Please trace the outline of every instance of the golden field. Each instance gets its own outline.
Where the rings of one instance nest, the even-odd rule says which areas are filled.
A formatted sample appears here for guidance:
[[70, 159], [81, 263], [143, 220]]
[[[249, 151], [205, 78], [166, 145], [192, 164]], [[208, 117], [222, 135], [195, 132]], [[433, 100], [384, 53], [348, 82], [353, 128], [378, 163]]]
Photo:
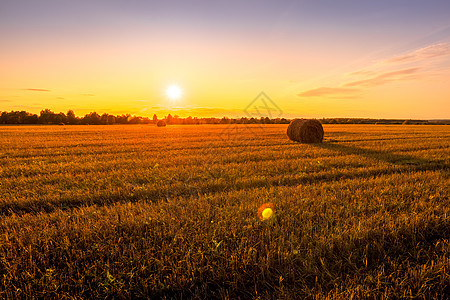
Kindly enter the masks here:
[[[300, 144], [289, 141], [286, 135], [287, 125], [187, 125], [160, 128], [150, 125], [73, 126], [0, 126], [0, 298], [150, 298], [251, 299], [402, 298], [443, 298], [450, 293], [450, 201], [449, 196], [450, 126], [382, 125], [324, 125], [325, 139], [323, 144]], [[264, 222], [257, 217], [258, 208], [269, 201], [274, 205], [274, 216]]]

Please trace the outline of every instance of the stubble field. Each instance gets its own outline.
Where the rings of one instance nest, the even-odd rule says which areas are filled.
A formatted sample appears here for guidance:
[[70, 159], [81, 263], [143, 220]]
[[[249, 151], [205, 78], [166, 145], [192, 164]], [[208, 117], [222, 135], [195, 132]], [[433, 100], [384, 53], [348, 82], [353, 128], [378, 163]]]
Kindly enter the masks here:
[[[303, 145], [289, 141], [285, 134], [287, 125], [189, 125], [158, 128], [152, 125], [108, 126], [0, 126], [0, 298], [171, 298], [312, 299], [365, 297], [381, 299], [410, 297], [443, 299], [450, 294], [450, 201], [449, 196], [450, 126], [350, 125], [325, 125], [324, 144]], [[257, 215], [258, 207], [267, 202], [273, 203], [275, 216], [262, 222]]]

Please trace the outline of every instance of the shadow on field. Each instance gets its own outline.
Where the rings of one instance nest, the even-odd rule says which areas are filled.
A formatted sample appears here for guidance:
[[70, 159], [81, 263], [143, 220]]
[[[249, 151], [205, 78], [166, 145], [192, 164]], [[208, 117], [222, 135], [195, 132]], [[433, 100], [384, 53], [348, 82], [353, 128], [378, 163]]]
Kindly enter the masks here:
[[313, 172], [301, 177], [274, 176], [270, 178], [263, 178], [244, 180], [231, 184], [224, 181], [200, 181], [188, 183], [182, 181], [171, 183], [164, 187], [126, 191], [117, 190], [113, 192], [103, 191], [84, 196], [64, 195], [43, 201], [30, 200], [14, 201], [3, 201], [0, 205], [0, 216], [31, 214], [48, 213], [58, 210], [64, 211], [91, 205], [108, 206], [118, 203], [139, 202], [155, 202], [164, 201], [170, 198], [185, 197], [198, 198], [205, 194], [211, 194], [273, 186], [293, 186], [301, 184], [310, 184], [338, 180], [385, 175], [397, 173], [440, 170], [445, 172], [450, 169], [449, 164], [444, 160], [427, 160], [411, 156], [349, 146], [334, 142], [326, 142], [319, 144], [309, 144], [315, 147], [334, 151], [349, 155], [356, 155], [396, 165], [398, 168], [378, 169], [365, 169], [351, 170], [337, 174], [333, 173]]
[[102, 191], [82, 196], [64, 195], [43, 201], [29, 200], [13, 201], [3, 201], [0, 205], [0, 216], [31, 214], [48, 213], [58, 210], [64, 211], [92, 205], [103, 206], [110, 206], [118, 203], [139, 202], [154, 202], [165, 201], [170, 198], [187, 197], [199, 198], [203, 195], [253, 189], [262, 187], [285, 186], [293, 186], [301, 184], [315, 184], [321, 182], [386, 175], [407, 172], [432, 171], [440, 170], [444, 172], [449, 169], [449, 164], [442, 160], [433, 161], [421, 159], [406, 155], [400, 155], [387, 152], [370, 150], [336, 144], [326, 143], [313, 146], [332, 150], [348, 154], [357, 155], [386, 162], [397, 165], [397, 168], [371, 169], [350, 169], [342, 173], [313, 172], [301, 177], [287, 177], [283, 175], [268, 178], [264, 177], [256, 179], [243, 180], [232, 184], [224, 181], [193, 182], [194, 186], [184, 183], [175, 182], [164, 187], [127, 191]]
[[355, 147], [350, 146], [341, 144], [328, 142], [316, 144], [310, 144], [316, 147], [335, 151], [350, 155], [357, 155], [376, 160], [398, 165], [402, 165], [417, 166], [426, 167], [426, 169], [441, 169], [445, 166], [445, 161], [427, 160], [408, 155], [397, 154], [389, 152], [384, 151], [380, 151]]

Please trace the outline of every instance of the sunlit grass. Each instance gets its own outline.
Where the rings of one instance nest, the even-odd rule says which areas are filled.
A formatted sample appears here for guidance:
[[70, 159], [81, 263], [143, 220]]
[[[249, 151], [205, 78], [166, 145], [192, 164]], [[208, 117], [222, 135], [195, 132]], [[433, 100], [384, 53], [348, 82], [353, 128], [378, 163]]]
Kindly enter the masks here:
[[[450, 131], [447, 126], [361, 126], [325, 125], [325, 142], [321, 145], [303, 145], [290, 142], [285, 135], [286, 126], [274, 125], [249, 127], [242, 125], [233, 134], [225, 135], [228, 126], [172, 126], [162, 129], [149, 126], [70, 126], [0, 127], [0, 287], [1, 297], [135, 297], [266, 298], [402, 298], [406, 297], [442, 298], [450, 293], [448, 265], [450, 249], [449, 189]], [[258, 208], [270, 202], [274, 213], [267, 221], [258, 217]]]

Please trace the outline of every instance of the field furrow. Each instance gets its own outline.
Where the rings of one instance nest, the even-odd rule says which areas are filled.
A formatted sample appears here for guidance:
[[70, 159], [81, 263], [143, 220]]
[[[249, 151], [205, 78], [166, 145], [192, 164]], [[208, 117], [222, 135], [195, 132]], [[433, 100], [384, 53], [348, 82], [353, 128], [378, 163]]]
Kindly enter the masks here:
[[[206, 293], [212, 296], [227, 292], [230, 298], [249, 298], [249, 289], [266, 298], [296, 295], [303, 298], [364, 296], [370, 290], [396, 298], [426, 294], [438, 297], [449, 293], [450, 209], [450, 131], [447, 126], [325, 125], [325, 143], [308, 145], [290, 142], [285, 135], [286, 125], [250, 126], [173, 126], [158, 128], [151, 126], [48, 126], [0, 127], [0, 273], [0, 296], [52, 298], [75, 293], [84, 297], [113, 297], [138, 298], [145, 294], [154, 297], [195, 297]], [[262, 222], [257, 216], [258, 206], [270, 202], [274, 205], [275, 217]]]

